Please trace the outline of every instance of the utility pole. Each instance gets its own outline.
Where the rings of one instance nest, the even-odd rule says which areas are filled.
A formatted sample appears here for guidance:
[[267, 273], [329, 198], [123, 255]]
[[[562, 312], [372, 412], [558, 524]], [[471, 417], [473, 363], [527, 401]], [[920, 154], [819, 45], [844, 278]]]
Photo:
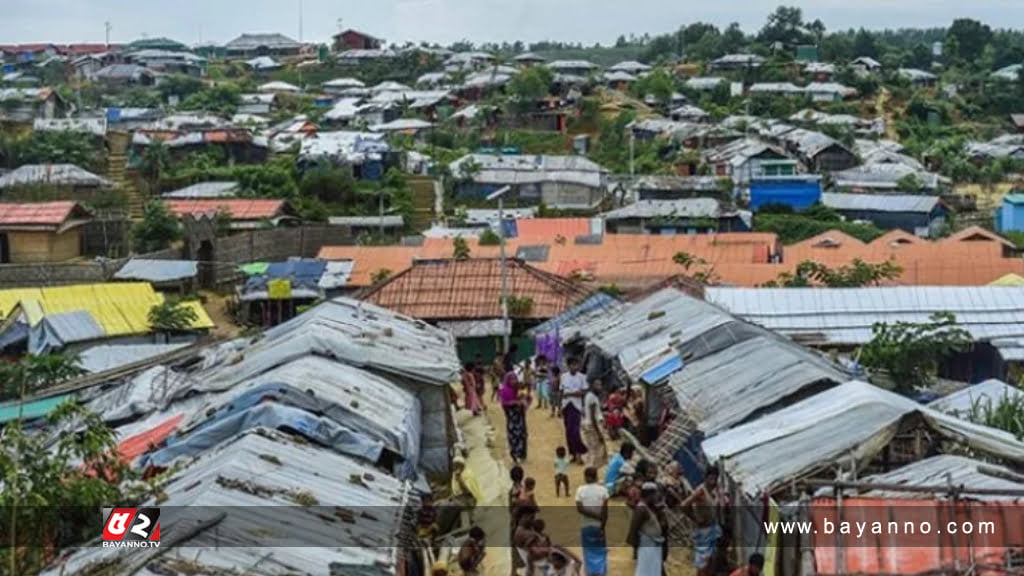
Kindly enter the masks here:
[[298, 0], [299, 18], [299, 41], [301, 44], [304, 40], [303, 34], [304, 32], [303, 4], [303, 0]]
[[635, 179], [635, 132], [630, 128], [629, 141], [629, 165], [631, 184]]
[[510, 337], [511, 327], [509, 319], [508, 298], [508, 279], [503, 204], [503, 196], [511, 190], [511, 186], [504, 186], [487, 196], [487, 201], [498, 200], [498, 214], [499, 236], [501, 283], [501, 291], [500, 296], [503, 327], [503, 353], [507, 353], [510, 348]]
[[105, 34], [105, 45], [109, 50], [110, 42], [110, 35], [112, 28], [111, 22], [109, 21], [104, 22]]

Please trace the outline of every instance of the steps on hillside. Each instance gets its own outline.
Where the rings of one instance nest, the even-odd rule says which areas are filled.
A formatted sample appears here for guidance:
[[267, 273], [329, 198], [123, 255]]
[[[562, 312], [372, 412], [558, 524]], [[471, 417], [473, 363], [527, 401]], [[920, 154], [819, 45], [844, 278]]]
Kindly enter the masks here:
[[127, 156], [122, 152], [112, 152], [108, 155], [106, 177], [125, 193], [127, 206], [131, 219], [141, 218], [145, 197], [135, 184], [133, 179], [128, 177], [127, 162]]
[[435, 203], [435, 188], [433, 179], [429, 178], [409, 178], [408, 183], [412, 191], [414, 209], [413, 210], [412, 220], [409, 224], [414, 230], [419, 231], [429, 229], [435, 217], [434, 211]]

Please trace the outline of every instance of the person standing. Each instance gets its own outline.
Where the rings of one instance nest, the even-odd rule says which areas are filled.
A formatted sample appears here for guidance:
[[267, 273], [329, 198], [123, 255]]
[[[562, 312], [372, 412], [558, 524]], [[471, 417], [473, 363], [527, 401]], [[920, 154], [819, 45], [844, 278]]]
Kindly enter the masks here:
[[599, 468], [604, 465], [607, 459], [607, 451], [604, 437], [601, 431], [601, 425], [603, 418], [601, 407], [600, 393], [602, 388], [601, 381], [595, 379], [584, 397], [584, 418], [582, 426], [582, 439], [586, 447], [586, 453], [584, 457], [585, 466]]
[[508, 371], [505, 376], [499, 394], [501, 403], [506, 417], [507, 433], [507, 439], [510, 455], [516, 465], [525, 460], [527, 456], [527, 444], [528, 438], [527, 425], [523, 400], [520, 396], [520, 383], [514, 371]]
[[466, 409], [472, 412], [473, 416], [478, 416], [482, 412], [482, 407], [478, 391], [477, 379], [475, 372], [475, 365], [471, 362], [465, 364], [462, 374], [462, 384]]
[[581, 428], [583, 413], [583, 399], [588, 387], [585, 375], [580, 372], [580, 363], [578, 358], [571, 358], [568, 363], [569, 373], [562, 376], [560, 391], [563, 422], [565, 427], [566, 441], [573, 463], [582, 463], [582, 456], [588, 451], [581, 438]]
[[552, 365], [549, 370], [549, 385], [550, 407], [550, 416], [553, 417], [557, 416], [561, 417], [561, 370], [559, 366]]
[[598, 480], [598, 472], [596, 468], [589, 467], [584, 470], [585, 484], [578, 488], [576, 494], [576, 508], [581, 517], [581, 543], [583, 551], [585, 569], [587, 576], [607, 576], [607, 548], [605, 536], [605, 528], [607, 523], [609, 494], [606, 488]]
[[705, 472], [704, 480], [679, 506], [684, 509], [691, 508], [693, 519], [696, 525], [694, 532], [694, 549], [695, 557], [694, 564], [699, 576], [709, 576], [714, 572], [713, 565], [719, 541], [724, 534], [718, 521], [719, 511], [723, 498], [718, 488], [719, 472], [717, 466], [711, 465]]
[[634, 509], [628, 538], [628, 542], [637, 548], [635, 576], [663, 576], [664, 549], [666, 528], [665, 520], [659, 505], [659, 490], [655, 482], [646, 482], [642, 487], [642, 496], [641, 500]]

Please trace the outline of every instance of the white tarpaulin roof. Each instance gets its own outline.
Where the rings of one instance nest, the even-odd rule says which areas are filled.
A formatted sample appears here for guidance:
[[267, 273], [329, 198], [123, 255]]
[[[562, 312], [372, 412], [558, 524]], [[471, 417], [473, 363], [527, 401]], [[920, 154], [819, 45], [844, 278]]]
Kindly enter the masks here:
[[928, 423], [939, 433], [975, 448], [1017, 462], [1024, 462], [1024, 444], [1008, 433], [963, 421], [922, 406], [904, 397], [863, 382], [853, 381], [824, 392], [749, 423], [728, 430], [703, 441], [703, 449], [710, 462], [724, 460], [724, 469], [750, 496], [772, 490], [793, 479], [807, 476], [841, 462], [850, 467], [850, 457], [860, 463], [869, 460], [891, 441], [903, 416], [919, 411]]

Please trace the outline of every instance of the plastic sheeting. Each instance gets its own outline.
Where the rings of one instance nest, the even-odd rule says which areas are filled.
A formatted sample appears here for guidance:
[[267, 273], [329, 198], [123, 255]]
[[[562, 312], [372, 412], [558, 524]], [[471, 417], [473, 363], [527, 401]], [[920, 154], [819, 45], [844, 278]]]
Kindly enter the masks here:
[[94, 373], [103, 372], [159, 356], [187, 346], [187, 342], [176, 344], [144, 344], [104, 345], [92, 347], [80, 353], [78, 366], [87, 372]]
[[247, 431], [261, 427], [272, 429], [292, 430], [321, 445], [326, 446], [339, 453], [376, 463], [380, 458], [384, 445], [327, 417], [320, 417], [308, 411], [279, 404], [262, 404], [249, 407], [214, 421], [209, 425], [189, 433], [181, 439], [169, 438], [167, 447], [144, 458], [143, 465], [167, 468], [174, 464], [178, 459], [197, 456], [204, 453], [221, 443]]
[[965, 417], [970, 415], [975, 404], [979, 404], [983, 408], [987, 406], [996, 407], [1005, 399], [1011, 400], [1024, 397], [1024, 391], [1009, 385], [997, 379], [990, 379], [936, 400], [929, 404], [929, 408], [956, 416]]
[[849, 381], [849, 375], [823, 358], [789, 341], [770, 335], [766, 335], [738, 343], [715, 354], [693, 361], [672, 377], [670, 383], [680, 406], [705, 434], [710, 436], [736, 425], [758, 412], [788, 401], [793, 402], [792, 397], [816, 383], [834, 386]]
[[852, 457], [857, 463], [870, 459], [892, 440], [903, 417], [918, 411], [937, 433], [978, 450], [1017, 462], [1024, 462], [1024, 444], [1005, 432], [966, 422], [921, 406], [906, 398], [863, 382], [853, 381], [816, 395], [804, 401], [719, 434], [706, 440], [701, 446], [710, 461], [724, 460], [725, 470], [752, 496], [764, 491], [771, 491], [789, 480], [807, 475], [842, 461], [848, 468]]
[[[173, 547], [165, 540], [161, 554], [147, 559], [137, 555], [140, 576], [153, 576], [178, 572], [186, 565], [198, 573], [219, 574], [244, 568], [245, 573], [268, 576], [283, 574], [327, 574], [339, 571], [357, 576], [384, 576], [398, 573], [396, 549], [403, 535], [403, 519], [415, 502], [409, 485], [360, 462], [311, 445], [294, 442], [283, 435], [264, 430], [253, 431], [214, 448], [169, 479], [159, 500], [151, 499], [142, 506], [162, 506], [161, 529], [164, 534], [176, 534], [183, 539]], [[101, 566], [110, 567], [127, 557], [122, 550], [89, 545], [60, 560], [43, 574], [50, 576], [91, 573]], [[226, 514], [215, 526], [198, 531], [198, 522], [214, 520], [219, 514]], [[324, 521], [325, 509], [339, 516], [336, 522]]]
[[119, 270], [115, 273], [114, 278], [118, 279], [141, 280], [157, 283], [177, 281], [195, 277], [198, 272], [198, 262], [189, 260], [161, 260], [131, 259]]
[[29, 328], [29, 352], [36, 355], [45, 354], [49, 352], [62, 349], [70, 344], [100, 339], [106, 336], [105, 332], [88, 311], [73, 311], [64, 313], [47, 315], [36, 325]]

